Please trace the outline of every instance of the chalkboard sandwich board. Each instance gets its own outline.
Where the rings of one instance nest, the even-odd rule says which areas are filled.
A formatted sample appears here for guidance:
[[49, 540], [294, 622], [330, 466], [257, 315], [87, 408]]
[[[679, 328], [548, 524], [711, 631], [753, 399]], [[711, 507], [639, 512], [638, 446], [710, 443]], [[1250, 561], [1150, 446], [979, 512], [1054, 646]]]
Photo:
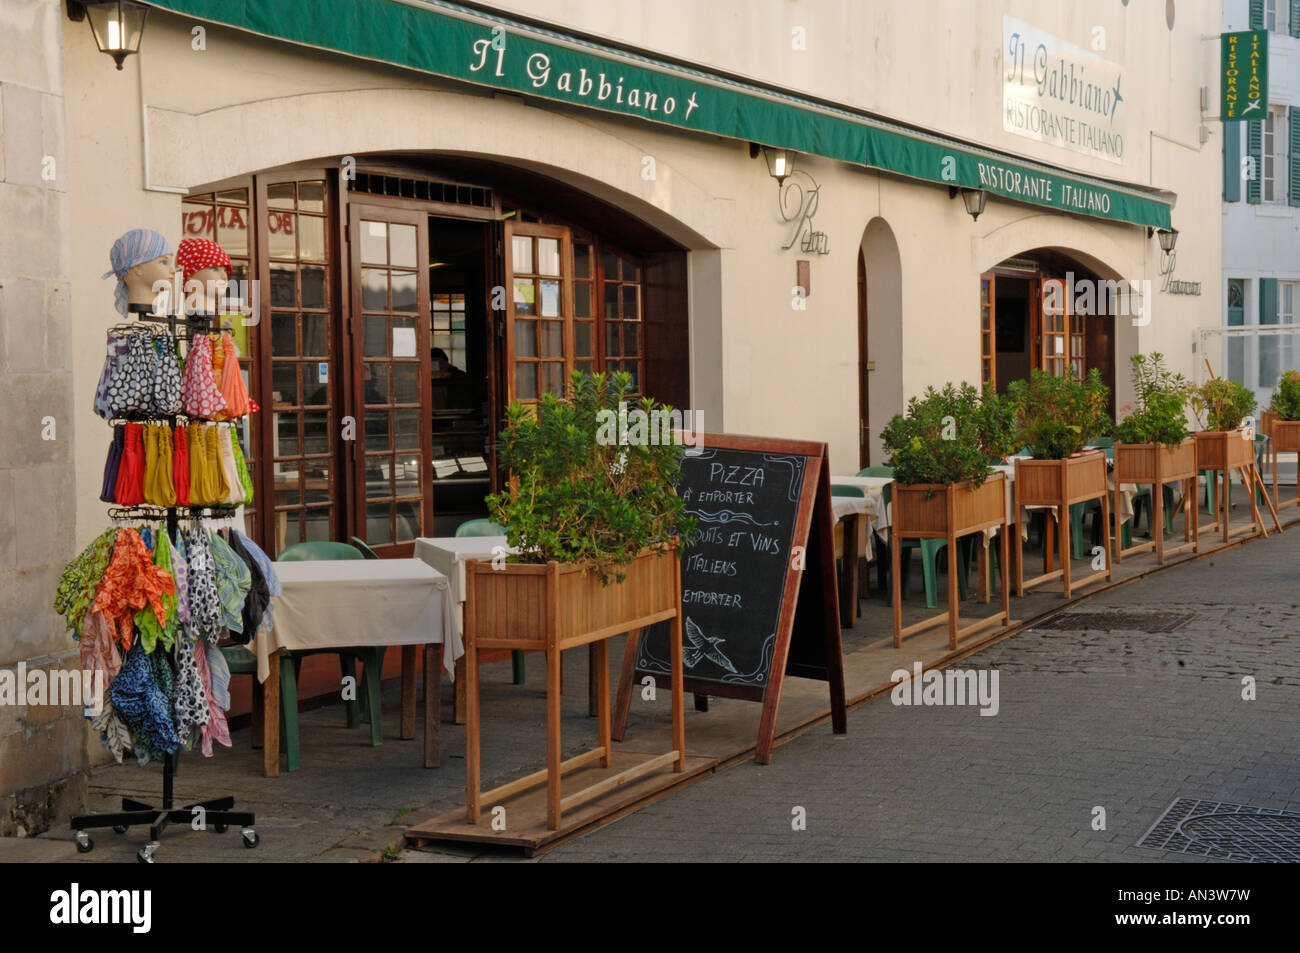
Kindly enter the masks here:
[[[824, 680], [829, 682], [834, 732], [846, 731], [841, 641], [832, 536], [833, 523], [826, 447], [824, 443], [727, 434], [705, 435], [701, 446], [687, 451], [677, 489], [699, 526], [699, 539], [682, 555], [683, 665], [687, 692], [763, 702], [755, 760], [766, 764], [770, 757], [785, 674]], [[667, 629], [654, 625], [628, 637], [615, 717], [619, 736], [626, 723], [634, 684], [650, 674], [662, 688], [669, 685]]]

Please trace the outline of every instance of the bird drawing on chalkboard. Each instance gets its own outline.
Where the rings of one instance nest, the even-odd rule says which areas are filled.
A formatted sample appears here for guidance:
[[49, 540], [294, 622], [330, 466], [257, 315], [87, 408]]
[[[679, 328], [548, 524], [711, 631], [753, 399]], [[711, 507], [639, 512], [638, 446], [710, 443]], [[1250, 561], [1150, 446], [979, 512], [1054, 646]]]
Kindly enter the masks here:
[[702, 657], [707, 658], [730, 673], [736, 674], [737, 670], [729, 659], [718, 647], [725, 639], [706, 636], [697, 624], [688, 617], [685, 623], [685, 636], [689, 645], [683, 648], [683, 664], [688, 668], [696, 667]]

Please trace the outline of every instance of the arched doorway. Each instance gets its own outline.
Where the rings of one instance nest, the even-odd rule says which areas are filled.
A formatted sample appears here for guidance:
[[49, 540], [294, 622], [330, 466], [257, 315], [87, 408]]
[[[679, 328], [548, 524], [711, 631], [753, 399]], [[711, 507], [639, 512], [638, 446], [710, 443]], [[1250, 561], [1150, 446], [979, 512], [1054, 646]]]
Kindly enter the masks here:
[[884, 423], [904, 409], [902, 366], [902, 269], [898, 243], [890, 226], [883, 218], [875, 217], [865, 227], [858, 256], [859, 402], [860, 467], [869, 466], [872, 459], [883, 460], [878, 434]]
[[1130, 307], [1127, 284], [1099, 276], [1096, 271], [1061, 250], [1044, 248], [1029, 250], [1000, 262], [980, 276], [981, 382], [1004, 394], [1012, 380], [1026, 379], [1035, 368], [1057, 376], [1069, 375], [1081, 381], [1094, 367], [1110, 390], [1110, 414], [1115, 415], [1115, 316], [1117, 308]]
[[462, 521], [486, 515], [483, 497], [502, 485], [494, 449], [510, 402], [536, 403], [545, 392], [562, 393], [570, 372], [628, 372], [640, 393], [681, 408], [690, 406], [686, 248], [609, 202], [531, 170], [462, 156], [370, 155], [261, 172], [193, 189], [182, 201], [182, 234], [213, 238], [227, 250], [257, 309], [257, 319], [235, 328], [250, 391], [263, 410], [244, 423], [241, 438], [255, 485], [255, 506], [245, 509], [249, 534], [272, 554], [295, 542], [361, 537], [382, 555], [410, 555], [416, 536], [450, 536]]

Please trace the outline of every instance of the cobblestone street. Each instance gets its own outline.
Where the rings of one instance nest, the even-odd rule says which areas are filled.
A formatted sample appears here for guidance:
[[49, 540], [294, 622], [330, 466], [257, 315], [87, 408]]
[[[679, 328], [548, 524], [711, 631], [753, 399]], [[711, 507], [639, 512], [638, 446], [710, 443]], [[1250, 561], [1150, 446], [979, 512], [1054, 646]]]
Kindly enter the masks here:
[[[851, 713], [846, 737], [815, 729], [778, 748], [769, 766], [743, 763], [542, 856], [543, 861], [700, 861], [793, 860], [976, 861], [980, 860], [1119, 861], [1184, 860], [1186, 855], [1134, 846], [1176, 797], [1201, 798], [1279, 810], [1300, 811], [1300, 614], [1295, 599], [1300, 532], [1234, 549], [1074, 605], [1072, 612], [1161, 611], [1194, 613], [1194, 619], [1175, 632], [1027, 630], [963, 661], [961, 667], [999, 671], [1000, 711], [984, 718], [975, 707], [903, 707], [882, 698]], [[1256, 679], [1257, 700], [1242, 700], [1244, 676]], [[793, 810], [805, 808], [807, 829], [792, 830]], [[1105, 808], [1105, 830], [1092, 829], [1095, 807]]]

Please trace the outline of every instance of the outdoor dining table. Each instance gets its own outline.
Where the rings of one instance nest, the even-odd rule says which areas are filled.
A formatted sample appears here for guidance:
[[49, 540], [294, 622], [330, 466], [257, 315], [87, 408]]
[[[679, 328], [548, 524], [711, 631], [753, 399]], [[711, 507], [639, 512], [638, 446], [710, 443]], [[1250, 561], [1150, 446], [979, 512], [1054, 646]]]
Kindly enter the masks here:
[[[448, 578], [455, 628], [459, 638], [463, 638], [463, 610], [465, 595], [465, 566], [468, 561], [489, 560], [514, 552], [508, 545], [506, 535], [480, 536], [417, 538], [414, 545], [414, 557], [425, 562]], [[456, 664], [456, 675], [454, 683], [453, 723], [464, 724], [466, 715], [466, 702], [464, 674], [466, 661], [460, 657]]]
[[835, 495], [833, 486], [831, 502], [834, 522], [833, 540], [835, 557], [842, 559], [842, 569], [839, 579], [839, 596], [841, 623], [842, 627], [851, 627], [858, 617], [858, 562], [870, 552], [870, 539], [868, 525], [872, 503], [867, 497]]
[[[850, 486], [862, 489], [865, 496], [865, 505], [862, 510], [866, 517], [865, 543], [861, 551], [870, 563], [875, 559], [873, 540], [877, 534], [884, 542], [888, 542], [892, 505], [887, 506], [884, 501], [884, 487], [894, 481], [892, 477], [869, 476], [832, 476], [832, 486]], [[1015, 470], [1013, 457], [1010, 463], [991, 466], [991, 470], [1005, 474], [1006, 502], [1010, 523], [1019, 525], [1021, 533], [1027, 537], [1029, 522], [1026, 518], [1031, 511], [1044, 510], [1055, 511], [1055, 507], [1045, 506], [1024, 507], [1024, 513], [1014, 513], [1014, 488]], [[985, 533], [983, 543], [978, 552], [978, 597], [981, 602], [989, 601], [988, 554], [989, 539], [996, 534], [996, 529]], [[1133, 517], [1133, 502], [1138, 488], [1133, 484], [1124, 484], [1121, 488], [1120, 518], [1124, 523]], [[1046, 566], [1053, 557], [1050, 546], [1045, 548], [1044, 559]], [[835, 502], [855, 498], [832, 496]], [[845, 575], [849, 571], [846, 554]], [[856, 578], [852, 586], [856, 591]], [[1113, 479], [1109, 488], [1114, 489]], [[1108, 462], [1113, 459], [1108, 453]], [[842, 595], [845, 587], [842, 580]]]
[[450, 672], [464, 652], [447, 576], [418, 558], [370, 560], [324, 560], [277, 562], [273, 563], [284, 593], [274, 598], [274, 624], [270, 631], [255, 638], [250, 646], [257, 658], [257, 680], [263, 685], [262, 722], [265, 776], [272, 777], [279, 774], [280, 673], [281, 651], [327, 650], [363, 646], [402, 646], [401, 739], [415, 738], [415, 648], [425, 645], [425, 767], [439, 766], [440, 675], [437, 660]]

